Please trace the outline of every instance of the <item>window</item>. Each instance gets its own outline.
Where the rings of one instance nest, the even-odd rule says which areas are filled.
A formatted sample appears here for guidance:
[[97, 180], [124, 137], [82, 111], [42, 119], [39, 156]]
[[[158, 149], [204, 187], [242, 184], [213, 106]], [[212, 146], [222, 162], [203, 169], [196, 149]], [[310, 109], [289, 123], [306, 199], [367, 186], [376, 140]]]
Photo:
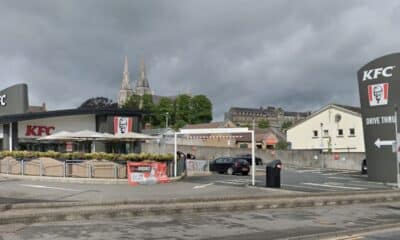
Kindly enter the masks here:
[[350, 128], [349, 131], [350, 136], [355, 136], [355, 129], [354, 128]]
[[313, 132], [313, 137], [318, 137], [318, 132], [319, 131], [315, 130]]
[[343, 129], [338, 129], [338, 136], [343, 136]]
[[324, 131], [324, 135], [326, 138], [329, 134], [329, 132], [326, 128]]

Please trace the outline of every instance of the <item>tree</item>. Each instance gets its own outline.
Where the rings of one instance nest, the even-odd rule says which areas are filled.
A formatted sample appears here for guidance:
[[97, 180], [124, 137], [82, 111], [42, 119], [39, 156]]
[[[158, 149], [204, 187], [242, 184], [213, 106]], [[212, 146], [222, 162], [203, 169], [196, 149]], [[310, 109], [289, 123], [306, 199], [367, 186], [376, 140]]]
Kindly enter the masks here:
[[183, 127], [188, 123], [183, 120], [178, 120], [173, 126], [173, 127], [176, 131]]
[[117, 103], [113, 102], [112, 100], [105, 97], [92, 97], [94, 98], [90, 98], [83, 102], [79, 107], [79, 109], [89, 109], [106, 108], [117, 108]]
[[262, 120], [258, 123], [258, 127], [262, 129], [264, 129], [270, 127], [270, 124], [268, 120]]
[[192, 115], [191, 122], [192, 124], [203, 123], [209, 123], [212, 119], [212, 104], [210, 100], [204, 95], [195, 95], [191, 100], [191, 107]]
[[190, 123], [192, 118], [193, 113], [191, 110], [191, 97], [188, 95], [184, 94], [177, 96], [175, 103], [175, 122], [177, 122], [181, 120], [187, 123]]
[[140, 108], [141, 98], [139, 95], [133, 94], [135, 95], [131, 95], [124, 104], [123, 107], [126, 108], [132, 109], [136, 109], [136, 110]]
[[159, 102], [158, 106], [156, 108], [155, 114], [157, 122], [156, 121], [154, 125], [156, 126], [167, 127], [165, 126], [166, 122], [166, 118], [168, 117], [169, 124], [167, 124], [171, 126], [175, 123], [173, 119], [170, 117], [174, 115], [174, 103], [170, 98], [162, 97]]
[[285, 121], [284, 123], [283, 121], [281, 128], [282, 130], [286, 130], [292, 126], [293, 124], [293, 122], [291, 121]]
[[279, 150], [287, 150], [289, 146], [289, 143], [288, 142], [284, 140], [280, 140], [275, 146], [276, 149]]
[[144, 118], [144, 122], [147, 123], [152, 123], [153, 125], [153, 118], [157, 117], [155, 116], [154, 115], [155, 109], [155, 105], [153, 104], [152, 95], [146, 94], [144, 94], [140, 99], [139, 109], [143, 110], [144, 111], [149, 114], [145, 114]]

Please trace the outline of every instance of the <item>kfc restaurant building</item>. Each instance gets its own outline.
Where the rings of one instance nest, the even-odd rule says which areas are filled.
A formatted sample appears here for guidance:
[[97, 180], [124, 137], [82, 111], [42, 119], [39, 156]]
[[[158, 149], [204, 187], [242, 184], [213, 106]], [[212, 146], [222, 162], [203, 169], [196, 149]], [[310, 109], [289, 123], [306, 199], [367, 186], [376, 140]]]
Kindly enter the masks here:
[[30, 111], [28, 103], [28, 92], [26, 84], [18, 84], [0, 91], [0, 139], [0, 149], [5, 150], [23, 150], [46, 151], [50, 150], [62, 152], [69, 152], [76, 151], [91, 152], [93, 144], [97, 152], [116, 152], [120, 153], [135, 152], [140, 152], [140, 143], [136, 142], [108, 141], [95, 141], [91, 139], [76, 141], [62, 141], [58, 140], [50, 141], [42, 141], [40, 138], [64, 131], [75, 132], [87, 130], [97, 132], [115, 134], [113, 133], [141, 132], [141, 126], [142, 112], [123, 109], [74, 109], [34, 112]]

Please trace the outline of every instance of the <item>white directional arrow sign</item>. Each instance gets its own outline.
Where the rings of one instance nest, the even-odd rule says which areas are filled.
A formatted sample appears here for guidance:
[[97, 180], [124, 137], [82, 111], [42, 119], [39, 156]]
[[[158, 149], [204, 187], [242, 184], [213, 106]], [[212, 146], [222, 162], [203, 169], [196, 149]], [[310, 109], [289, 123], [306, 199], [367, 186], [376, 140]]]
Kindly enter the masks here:
[[393, 140], [381, 140], [378, 138], [375, 142], [374, 144], [379, 148], [381, 148], [381, 146], [394, 146], [392, 145], [396, 142]]

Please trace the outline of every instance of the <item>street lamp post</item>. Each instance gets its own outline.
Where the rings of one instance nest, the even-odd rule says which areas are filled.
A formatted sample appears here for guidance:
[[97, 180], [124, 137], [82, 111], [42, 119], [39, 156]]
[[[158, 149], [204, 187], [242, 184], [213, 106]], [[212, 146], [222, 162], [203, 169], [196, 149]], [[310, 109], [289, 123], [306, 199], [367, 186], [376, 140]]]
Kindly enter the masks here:
[[166, 123], [165, 127], [167, 130], [168, 126], [168, 120], [169, 112], [167, 112], [165, 113], [166, 117]]
[[324, 168], [324, 158], [322, 154], [323, 150], [323, 123], [320, 123], [320, 130], [321, 140], [320, 144], [321, 152], [321, 169]]

